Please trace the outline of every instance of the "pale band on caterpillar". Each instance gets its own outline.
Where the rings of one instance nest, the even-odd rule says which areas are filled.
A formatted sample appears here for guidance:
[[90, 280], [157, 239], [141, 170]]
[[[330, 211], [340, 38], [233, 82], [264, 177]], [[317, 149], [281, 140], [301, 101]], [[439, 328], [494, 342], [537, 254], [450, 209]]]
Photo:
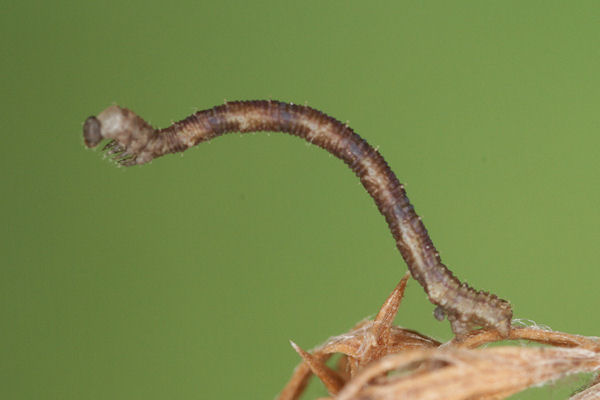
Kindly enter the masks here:
[[462, 338], [475, 326], [496, 330], [504, 337], [508, 336], [511, 328], [512, 310], [510, 303], [486, 292], [475, 290], [466, 284], [460, 282], [442, 262], [421, 220], [408, 200], [404, 189], [379, 152], [372, 147], [347, 125], [319, 111], [304, 105], [299, 105], [271, 100], [229, 102], [194, 114], [163, 129], [155, 129], [130, 110], [113, 105], [94, 117], [90, 117], [85, 121], [83, 135], [86, 146], [95, 147], [104, 139], [111, 140], [104, 148], [120, 165], [129, 166], [143, 164], [168, 153], [182, 152], [195, 145], [226, 133], [267, 131], [282, 132], [297, 136], [328, 151], [345, 162], [356, 174], [386, 220], [398, 247], [412, 275], [424, 288], [431, 302], [437, 306], [433, 315], [438, 319], [447, 317], [456, 336]]

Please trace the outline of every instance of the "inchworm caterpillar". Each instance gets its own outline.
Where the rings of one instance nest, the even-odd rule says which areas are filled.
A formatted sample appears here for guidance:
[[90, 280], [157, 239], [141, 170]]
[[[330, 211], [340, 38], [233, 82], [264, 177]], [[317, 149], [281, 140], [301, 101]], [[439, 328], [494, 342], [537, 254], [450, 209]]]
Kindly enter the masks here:
[[437, 306], [434, 316], [441, 321], [446, 315], [455, 335], [460, 338], [476, 325], [497, 330], [504, 338], [508, 336], [511, 328], [512, 310], [509, 303], [490, 293], [475, 290], [465, 283], [461, 283], [442, 262], [425, 228], [406, 195], [404, 188], [378, 151], [372, 147], [348, 126], [329, 116], [310, 107], [268, 100], [228, 102], [213, 108], [197, 112], [183, 120], [163, 129], [155, 129], [130, 110], [116, 106], [109, 107], [96, 117], [92, 116], [85, 121], [83, 133], [86, 146], [95, 147], [104, 139], [112, 140], [103, 148], [122, 165], [131, 166], [148, 162], [165, 154], [180, 152], [198, 144], [226, 133], [266, 131], [283, 132], [300, 137], [328, 151], [345, 162], [359, 178], [385, 218], [398, 247], [412, 275], [424, 288], [431, 302]]

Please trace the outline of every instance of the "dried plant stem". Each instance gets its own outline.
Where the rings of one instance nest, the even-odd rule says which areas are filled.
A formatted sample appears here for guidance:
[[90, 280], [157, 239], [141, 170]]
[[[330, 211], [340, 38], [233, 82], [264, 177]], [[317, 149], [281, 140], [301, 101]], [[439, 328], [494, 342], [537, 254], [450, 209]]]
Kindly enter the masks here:
[[447, 346], [452, 346], [468, 348], [476, 348], [488, 343], [496, 342], [504, 339], [515, 340], [528, 340], [553, 346], [578, 348], [589, 350], [595, 352], [600, 352], [600, 342], [596, 338], [592, 338], [537, 328], [526, 327], [518, 328], [513, 327], [509, 338], [504, 338], [492, 331], [480, 330], [471, 332], [468, 337], [463, 340], [452, 339]]
[[[496, 331], [480, 330], [471, 332], [462, 340], [455, 339], [443, 344], [412, 331], [392, 326], [393, 316], [397, 312], [406, 283], [406, 276], [391, 294], [373, 321], [363, 321], [348, 333], [332, 338], [308, 355], [304, 351], [301, 355], [304, 361], [295, 371], [286, 387], [279, 396], [278, 400], [295, 400], [299, 398], [309, 376], [313, 373], [325, 382], [334, 377], [343, 376], [342, 390], [338, 383], [333, 391], [330, 385], [325, 385], [335, 400], [384, 400], [388, 399], [441, 400], [482, 400], [503, 399], [522, 390], [577, 373], [600, 371], [600, 339], [570, 334], [532, 327], [513, 327], [509, 339], [522, 341], [527, 340], [554, 347], [529, 348], [522, 345], [487, 348], [477, 348], [483, 345], [504, 340]], [[573, 396], [572, 400], [597, 400], [600, 395], [600, 376], [589, 387]], [[313, 360], [324, 360], [335, 353], [342, 353], [340, 369], [335, 375]]]
[[[483, 396], [502, 398], [532, 386], [558, 379], [570, 374], [595, 371], [600, 368], [600, 353], [578, 348], [546, 348], [500, 347], [498, 348], [476, 349], [452, 348], [413, 350], [389, 356], [366, 368], [347, 385], [337, 398], [338, 400], [363, 399], [387, 399], [454, 400], [476, 398]], [[422, 373], [394, 376], [385, 376], [389, 371], [398, 370], [402, 371], [413, 370], [424, 363], [437, 366]], [[376, 378], [378, 382], [368, 384]]]

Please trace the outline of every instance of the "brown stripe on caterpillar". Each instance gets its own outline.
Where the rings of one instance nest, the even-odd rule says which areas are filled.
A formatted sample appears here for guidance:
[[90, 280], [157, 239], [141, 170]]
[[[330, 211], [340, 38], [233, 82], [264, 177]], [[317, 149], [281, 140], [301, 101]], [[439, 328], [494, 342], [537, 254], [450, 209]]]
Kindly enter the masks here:
[[345, 162], [357, 176], [384, 216], [397, 245], [413, 276], [424, 288], [431, 302], [438, 306], [433, 314], [440, 320], [446, 315], [456, 336], [463, 337], [474, 325], [496, 330], [505, 337], [509, 335], [513, 310], [508, 302], [486, 292], [478, 291], [459, 281], [441, 261], [424, 225], [411, 204], [402, 185], [379, 152], [371, 146], [348, 126], [330, 116], [310, 107], [271, 100], [251, 101], [236, 101], [198, 112], [164, 129], [155, 129], [131, 111], [117, 106], [109, 107], [97, 116], [88, 118], [84, 125], [84, 142], [89, 147], [95, 147], [103, 139], [112, 139], [106, 147], [120, 164], [128, 166], [145, 163], [168, 153], [181, 152], [199, 143], [230, 132], [278, 131], [297, 136], [325, 149]]

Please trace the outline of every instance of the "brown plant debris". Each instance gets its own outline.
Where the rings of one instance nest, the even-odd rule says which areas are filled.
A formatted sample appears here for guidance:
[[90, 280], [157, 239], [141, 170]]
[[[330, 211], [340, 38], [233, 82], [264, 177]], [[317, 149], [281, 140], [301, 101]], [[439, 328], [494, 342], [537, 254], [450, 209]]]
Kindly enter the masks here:
[[[292, 342], [294, 348], [303, 359], [278, 397], [279, 400], [294, 400], [300, 398], [313, 374], [323, 382], [333, 400], [388, 400], [396, 399], [441, 400], [490, 400], [502, 399], [531, 387], [555, 381], [569, 375], [600, 371], [600, 339], [542, 329], [538, 327], [512, 327], [508, 340], [526, 340], [547, 345], [540, 347], [526, 347], [522, 345], [508, 345], [485, 348], [480, 346], [506, 339], [497, 331], [484, 329], [473, 331], [459, 340], [455, 338], [443, 344], [418, 332], [393, 325], [409, 277], [408, 273], [391, 293], [374, 319], [362, 321], [347, 333], [333, 337], [309, 353]], [[600, 400], [600, 376], [596, 376], [588, 387], [572, 396], [571, 400]], [[325, 363], [336, 353], [342, 354], [334, 369]]]

